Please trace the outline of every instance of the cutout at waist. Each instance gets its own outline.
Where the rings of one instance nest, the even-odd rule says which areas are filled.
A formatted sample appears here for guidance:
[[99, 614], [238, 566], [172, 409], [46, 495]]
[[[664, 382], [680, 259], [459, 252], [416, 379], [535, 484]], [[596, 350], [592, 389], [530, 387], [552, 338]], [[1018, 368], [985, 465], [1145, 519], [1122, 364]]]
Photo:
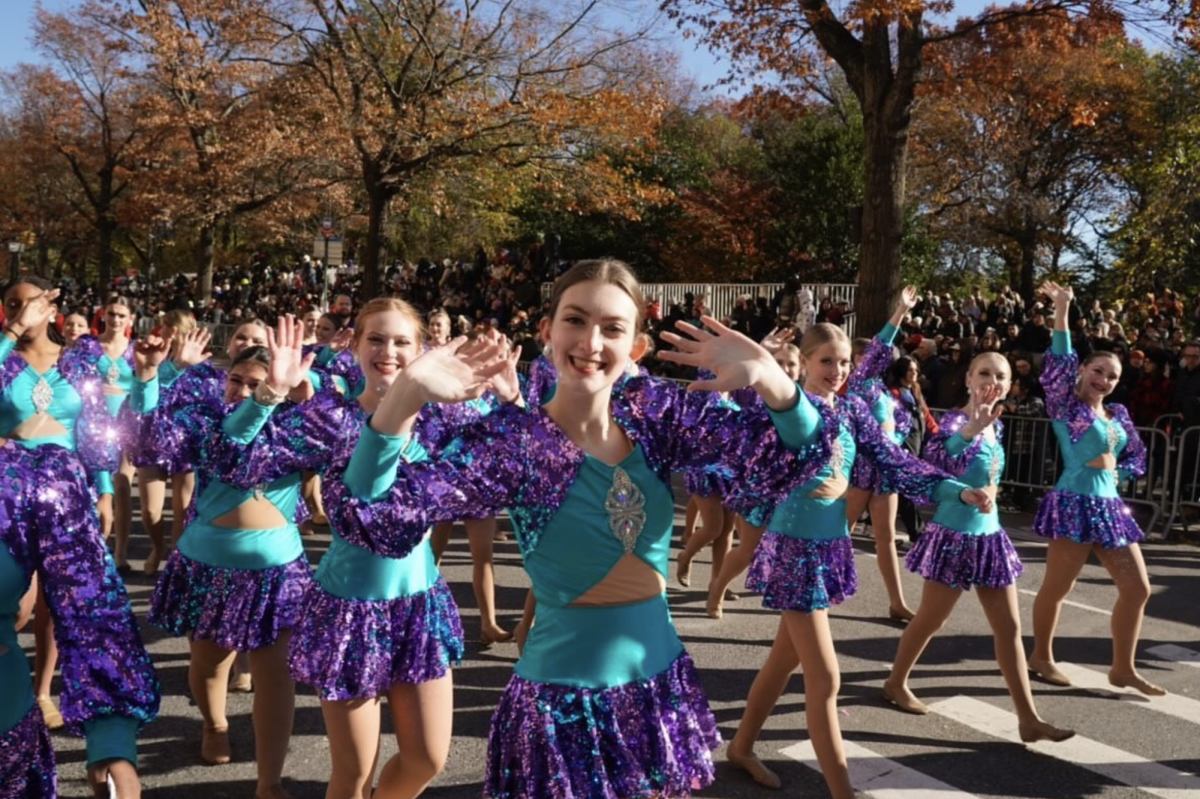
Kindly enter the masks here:
[[570, 603], [570, 607], [599, 607], [620, 605], [637, 602], [643, 602], [663, 594], [666, 588], [666, 581], [662, 575], [638, 556], [633, 554], [625, 554], [600, 581], [578, 598]]

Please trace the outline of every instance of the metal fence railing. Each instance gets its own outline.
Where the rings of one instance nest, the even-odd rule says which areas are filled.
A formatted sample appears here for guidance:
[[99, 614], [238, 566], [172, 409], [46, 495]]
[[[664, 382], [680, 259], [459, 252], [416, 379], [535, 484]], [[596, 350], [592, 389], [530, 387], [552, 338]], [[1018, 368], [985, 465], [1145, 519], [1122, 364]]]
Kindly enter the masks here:
[[1172, 489], [1173, 501], [1170, 515], [1165, 527], [1167, 531], [1173, 529], [1177, 521], [1182, 524], [1185, 531], [1189, 530], [1188, 511], [1200, 512], [1200, 425], [1183, 430], [1176, 442], [1177, 448]]

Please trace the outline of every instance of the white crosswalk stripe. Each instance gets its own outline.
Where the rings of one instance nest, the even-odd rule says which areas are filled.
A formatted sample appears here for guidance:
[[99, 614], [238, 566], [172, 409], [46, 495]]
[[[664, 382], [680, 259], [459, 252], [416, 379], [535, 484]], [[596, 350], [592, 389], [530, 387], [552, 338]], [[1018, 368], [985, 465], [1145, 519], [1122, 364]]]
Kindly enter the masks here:
[[[1200, 799], [1200, 777], [1183, 773], [1133, 754], [1079, 735], [1067, 741], [1059, 743], [1040, 742], [1028, 745], [1031, 750], [1081, 767], [1120, 783], [1137, 788], [1140, 793], [1165, 799]], [[1009, 742], [1019, 742], [1017, 716], [971, 697], [957, 696], [930, 705], [931, 711], [987, 735]]]
[[1129, 689], [1116, 688], [1110, 685], [1106, 673], [1069, 663], [1058, 663], [1058, 667], [1071, 681], [1074, 687], [1105, 693], [1129, 705], [1169, 715], [1200, 726], [1200, 701], [1176, 694], [1169, 694], [1163, 697], [1148, 697]]
[[[923, 773], [881, 755], [866, 747], [851, 741], [845, 741], [844, 745], [847, 757], [851, 781], [856, 791], [863, 792], [874, 799], [978, 799], [977, 795], [962, 791]], [[820, 767], [810, 741], [805, 741], [785, 748], [781, 752], [784, 756], [794, 759], [819, 772]]]

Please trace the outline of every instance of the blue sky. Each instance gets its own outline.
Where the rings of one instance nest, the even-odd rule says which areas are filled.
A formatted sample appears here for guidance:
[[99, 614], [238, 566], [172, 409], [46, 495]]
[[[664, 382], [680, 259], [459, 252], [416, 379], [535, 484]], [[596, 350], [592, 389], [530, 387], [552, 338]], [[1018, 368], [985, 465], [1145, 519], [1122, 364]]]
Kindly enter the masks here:
[[[0, 4], [3, 8], [3, 17], [0, 26], [0, 69], [8, 69], [22, 62], [36, 62], [40, 60], [32, 48], [30, 40], [33, 14], [37, 0], [0, 0]], [[677, 46], [683, 69], [695, 78], [699, 85], [713, 84], [724, 75], [725, 61], [691, 41], [684, 41], [680, 35]], [[986, 4], [981, 0], [966, 0], [958, 4], [954, 17], [979, 12]], [[63, 11], [75, 5], [76, 0], [42, 0], [42, 5], [52, 11]], [[664, 21], [664, 25], [672, 24]]]

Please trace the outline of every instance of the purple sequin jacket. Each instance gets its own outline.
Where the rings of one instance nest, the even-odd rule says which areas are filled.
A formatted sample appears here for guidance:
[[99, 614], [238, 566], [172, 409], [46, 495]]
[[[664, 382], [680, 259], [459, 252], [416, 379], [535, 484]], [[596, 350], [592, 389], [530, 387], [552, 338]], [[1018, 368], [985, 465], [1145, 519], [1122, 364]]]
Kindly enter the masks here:
[[[586, 456], [543, 411], [504, 406], [465, 430], [436, 460], [423, 463], [400, 463], [396, 467], [394, 484], [380, 498], [355, 497], [342, 478], [348, 462], [335, 460], [323, 489], [332, 522], [347, 540], [387, 557], [402, 557], [431, 524], [510, 510], [522, 552], [531, 552], [571, 487]], [[651, 469], [668, 485], [672, 471], [685, 471], [715, 464], [727, 471], [740, 499], [748, 505], [774, 505], [814, 476], [830, 456], [828, 445], [820, 436], [813, 444], [793, 449], [784, 444], [766, 412], [746, 413], [708, 393], [690, 392], [671, 382], [648, 377], [633, 377], [615, 387], [611, 399], [613, 416], [635, 445], [640, 445]]]

